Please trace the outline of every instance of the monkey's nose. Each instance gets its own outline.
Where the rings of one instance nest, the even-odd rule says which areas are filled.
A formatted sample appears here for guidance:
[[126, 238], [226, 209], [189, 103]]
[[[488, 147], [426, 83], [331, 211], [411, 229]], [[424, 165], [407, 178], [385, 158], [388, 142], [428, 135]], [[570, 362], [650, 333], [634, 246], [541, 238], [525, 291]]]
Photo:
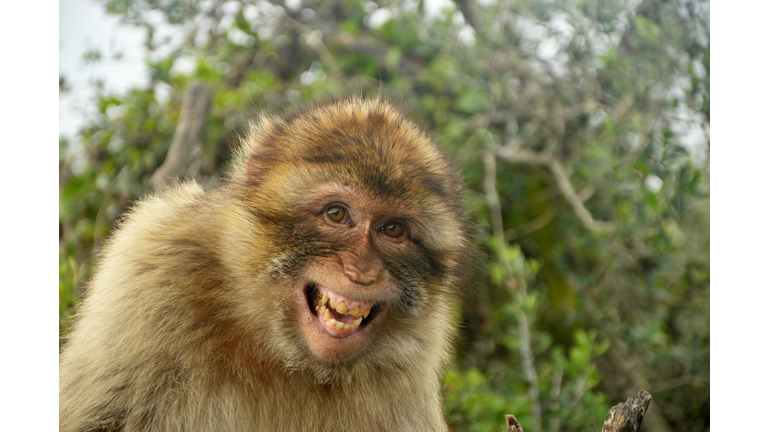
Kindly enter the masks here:
[[344, 273], [348, 279], [357, 284], [364, 285], [371, 285], [376, 281], [381, 270], [381, 264], [377, 262], [362, 262], [358, 263], [344, 262]]
[[363, 285], [370, 285], [375, 281], [378, 271], [374, 272], [369, 271], [364, 273], [357, 268], [352, 266], [345, 268], [344, 273], [352, 282]]

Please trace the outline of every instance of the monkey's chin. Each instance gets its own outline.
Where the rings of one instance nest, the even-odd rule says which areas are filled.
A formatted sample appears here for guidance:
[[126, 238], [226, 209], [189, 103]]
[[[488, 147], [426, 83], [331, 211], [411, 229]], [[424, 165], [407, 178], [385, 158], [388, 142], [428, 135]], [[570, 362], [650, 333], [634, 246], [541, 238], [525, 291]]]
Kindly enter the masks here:
[[[311, 300], [311, 290], [318, 289], [316, 284], [308, 284], [303, 287], [300, 301], [302, 305], [300, 317], [300, 326], [304, 337], [311, 351], [322, 360], [330, 362], [342, 361], [352, 358], [363, 349], [366, 341], [375, 324], [385, 313], [386, 306], [382, 305], [377, 305], [374, 312], [353, 329], [341, 327], [336, 330], [334, 315], [338, 318], [338, 313], [330, 307], [330, 318], [323, 308], [316, 306], [316, 302]], [[338, 295], [329, 290], [323, 288], [322, 291], [334, 295]]]

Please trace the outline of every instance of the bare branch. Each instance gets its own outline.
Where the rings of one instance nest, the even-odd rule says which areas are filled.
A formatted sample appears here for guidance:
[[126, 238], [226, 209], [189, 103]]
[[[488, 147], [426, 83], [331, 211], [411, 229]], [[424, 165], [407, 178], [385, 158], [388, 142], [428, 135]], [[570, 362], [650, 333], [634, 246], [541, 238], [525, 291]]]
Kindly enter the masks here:
[[[531, 332], [527, 314], [519, 307], [516, 313], [521, 340], [520, 347], [524, 373], [528, 382], [528, 392], [533, 404], [532, 413], [535, 430], [539, 430], [541, 421], [541, 408], [539, 400], [538, 378], [534, 363], [533, 351], [531, 345]], [[495, 186], [496, 178], [496, 156], [493, 151], [486, 151], [483, 155], [483, 160], [485, 167], [485, 173], [483, 185], [486, 195], [486, 201], [489, 207], [493, 235], [501, 240], [506, 245], [505, 235], [499, 197]], [[508, 288], [513, 281], [523, 295], [527, 292], [527, 283], [521, 271], [521, 274], [507, 281]], [[510, 419], [507, 418], [509, 428]], [[521, 426], [518, 431], [522, 432]], [[512, 276], [512, 271], [508, 269]]]
[[533, 153], [527, 150], [509, 146], [503, 146], [497, 150], [496, 155], [509, 162], [543, 166], [548, 167], [555, 179], [557, 185], [560, 192], [587, 229], [598, 231], [611, 231], [615, 229], [615, 222], [598, 221], [594, 219], [588, 209], [584, 206], [581, 198], [575, 191], [566, 174], [560, 162], [549, 155]]
[[331, 53], [323, 41], [321, 37], [314, 32], [311, 32], [307, 38], [307, 44], [315, 51], [322, 61], [329, 69], [329, 74], [340, 77], [342, 73]]
[[636, 396], [628, 398], [625, 403], [621, 403], [611, 408], [602, 428], [602, 432], [638, 432], [652, 399], [651, 394], [644, 390], [640, 390]]
[[496, 155], [491, 151], [486, 151], [483, 155], [483, 160], [485, 167], [485, 172], [483, 186], [485, 191], [486, 199], [489, 209], [493, 235], [503, 241], [505, 237], [504, 233], [503, 222], [498, 193], [495, 186], [496, 178]]
[[523, 429], [521, 425], [514, 415], [505, 415], [505, 419], [507, 424], [507, 432], [523, 432]]
[[512, 240], [534, 232], [544, 227], [553, 220], [557, 212], [556, 208], [549, 208], [545, 213], [533, 220], [518, 226], [516, 228], [507, 230], [505, 233], [507, 237], [507, 241], [512, 241]]
[[[537, 431], [541, 429], [541, 407], [539, 397], [538, 376], [534, 364], [534, 356], [531, 344], [531, 333], [527, 315], [521, 308], [517, 308], [516, 315], [521, 339], [520, 344], [520, 350], [524, 374], [528, 383], [528, 389], [529, 397], [532, 402], [531, 411], [532, 419], [534, 423], [533, 428]], [[520, 279], [524, 281], [524, 275]]]

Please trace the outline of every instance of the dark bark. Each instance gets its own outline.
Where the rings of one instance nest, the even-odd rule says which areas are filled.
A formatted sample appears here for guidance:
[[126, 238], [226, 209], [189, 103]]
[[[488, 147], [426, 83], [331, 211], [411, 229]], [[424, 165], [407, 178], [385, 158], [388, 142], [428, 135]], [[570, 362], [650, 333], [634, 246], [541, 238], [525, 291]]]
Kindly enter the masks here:
[[514, 415], [505, 415], [505, 419], [507, 424], [507, 432], [523, 432], [523, 429], [521, 425], [517, 420]]
[[189, 84], [182, 99], [182, 103], [177, 128], [175, 132], [167, 155], [164, 162], [153, 174], [151, 180], [155, 189], [159, 189], [177, 180], [199, 179], [202, 173], [203, 159], [203, 149], [206, 138], [206, 124], [211, 98], [211, 91], [207, 85], [195, 82]]
[[640, 390], [634, 397], [629, 397], [625, 403], [621, 403], [614, 407], [610, 410], [602, 428], [602, 432], [638, 432], [652, 399], [651, 394], [644, 390]]

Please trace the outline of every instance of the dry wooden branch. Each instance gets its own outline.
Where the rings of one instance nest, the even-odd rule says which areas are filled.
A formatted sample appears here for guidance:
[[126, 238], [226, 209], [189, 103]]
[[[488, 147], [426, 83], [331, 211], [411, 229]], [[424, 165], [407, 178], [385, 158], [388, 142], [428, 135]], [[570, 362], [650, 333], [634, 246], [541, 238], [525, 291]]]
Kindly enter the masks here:
[[[611, 408], [600, 432], [638, 432], [652, 399], [651, 394], [644, 390], [640, 390], [634, 397], [629, 397], [625, 403], [621, 403]], [[507, 426], [507, 432], [523, 432], [523, 428], [514, 415], [506, 414], [505, 418]]]
[[625, 403], [621, 403], [611, 408], [602, 428], [602, 432], [638, 432], [652, 399], [651, 394], [644, 390], [640, 390], [634, 397], [629, 397]]
[[505, 415], [505, 419], [507, 424], [507, 432], [523, 432], [523, 429], [521, 425], [517, 420], [514, 415]]
[[190, 179], [196, 179], [200, 177], [203, 163], [202, 159], [203, 149], [206, 137], [206, 125], [208, 112], [210, 107], [211, 93], [207, 85], [195, 82], [189, 84], [182, 99], [182, 104], [178, 124], [167, 155], [164, 162], [152, 175], [151, 181], [155, 189], [160, 189], [179, 178]]

